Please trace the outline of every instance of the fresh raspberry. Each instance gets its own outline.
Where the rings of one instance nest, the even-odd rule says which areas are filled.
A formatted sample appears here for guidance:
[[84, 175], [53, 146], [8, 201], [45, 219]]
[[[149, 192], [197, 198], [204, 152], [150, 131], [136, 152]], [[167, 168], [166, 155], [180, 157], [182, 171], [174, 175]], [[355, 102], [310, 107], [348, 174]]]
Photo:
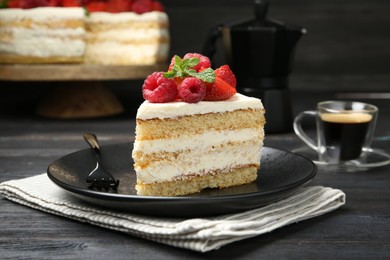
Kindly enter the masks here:
[[184, 102], [191, 103], [196, 103], [200, 101], [205, 97], [206, 91], [206, 87], [204, 83], [199, 79], [194, 77], [186, 77], [179, 86], [178, 88], [179, 96]]
[[10, 8], [18, 8], [20, 7], [20, 3], [19, 0], [9, 0], [7, 3], [7, 7]]
[[93, 0], [81, 0], [82, 7], [83, 6], [85, 6], [89, 4], [89, 3], [95, 1]]
[[109, 0], [107, 1], [106, 12], [115, 13], [126, 12], [131, 11], [131, 6], [132, 2], [129, 0]]
[[88, 11], [88, 12], [92, 13], [93, 12], [101, 12], [106, 10], [107, 3], [103, 1], [97, 1], [95, 2], [90, 2], [85, 6]]
[[142, 87], [142, 91], [144, 99], [150, 102], [155, 103], [164, 103], [174, 101], [177, 97], [178, 94], [177, 85], [174, 80], [165, 78], [163, 76], [163, 72], [154, 72], [146, 78]]
[[152, 11], [157, 11], [164, 12], [164, 8], [162, 4], [158, 1], [154, 0], [152, 3], [151, 8]]
[[190, 58], [197, 58], [200, 60], [198, 64], [192, 68], [194, 69], [198, 72], [207, 68], [209, 68], [211, 67], [211, 63], [209, 58], [205, 56], [198, 53], [188, 53], [184, 55], [183, 59]]
[[[175, 56], [173, 56], [171, 60], [170, 64], [168, 68], [168, 72], [171, 71], [173, 66], [174, 66], [175, 62]], [[185, 78], [181, 77], [174, 77], [174, 79], [177, 85], [179, 86], [183, 80]]]
[[[52, 7], [56, 7], [61, 5], [61, 4], [60, 0], [48, 0], [49, 4], [48, 2], [48, 6]], [[81, 4], [78, 5], [81, 6]]]
[[47, 0], [20, 0], [19, 3], [20, 8], [24, 9], [28, 9], [38, 7], [43, 7], [52, 6], [51, 3], [52, 5], [51, 1]]
[[78, 0], [61, 0], [61, 5], [64, 7], [79, 7], [81, 6], [81, 2]]
[[133, 4], [132, 5], [131, 10], [136, 13], [138, 14], [142, 14], [148, 12], [150, 12], [152, 9], [152, 0], [135, 0]]
[[236, 88], [237, 81], [235, 76], [228, 65], [224, 65], [215, 70], [215, 75], [217, 76], [233, 87]]

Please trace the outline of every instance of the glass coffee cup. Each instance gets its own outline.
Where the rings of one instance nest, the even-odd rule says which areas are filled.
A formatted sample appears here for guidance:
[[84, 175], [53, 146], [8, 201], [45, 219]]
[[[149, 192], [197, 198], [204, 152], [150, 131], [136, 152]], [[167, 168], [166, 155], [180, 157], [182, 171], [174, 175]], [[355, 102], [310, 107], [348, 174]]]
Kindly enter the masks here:
[[[370, 148], [374, 134], [378, 111], [376, 106], [366, 103], [350, 101], [325, 101], [317, 104], [317, 111], [305, 111], [298, 114], [294, 121], [294, 130], [298, 137], [302, 139], [308, 146], [317, 152], [320, 163], [331, 164], [344, 165], [359, 163], [363, 158], [366, 152], [371, 150]], [[317, 139], [316, 141], [305, 132], [302, 127], [302, 120], [306, 117], [312, 117], [316, 118], [317, 132]]]

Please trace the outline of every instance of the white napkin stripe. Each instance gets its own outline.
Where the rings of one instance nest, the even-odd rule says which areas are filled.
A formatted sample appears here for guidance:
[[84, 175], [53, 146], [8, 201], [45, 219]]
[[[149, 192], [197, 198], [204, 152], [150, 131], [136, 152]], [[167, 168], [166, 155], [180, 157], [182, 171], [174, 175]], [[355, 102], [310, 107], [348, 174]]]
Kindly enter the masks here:
[[186, 219], [171, 219], [142, 216], [128, 213], [121, 213], [95, 207], [81, 201], [63, 190], [50, 181], [46, 174], [43, 174], [23, 179], [4, 182], [0, 184], [0, 194], [11, 201], [53, 214], [110, 229], [123, 232], [173, 246], [204, 252], [218, 248], [229, 243], [270, 232], [283, 226], [327, 213], [345, 204], [345, 194], [340, 190], [316, 186], [303, 188], [284, 200], [259, 208], [239, 213], [207, 218]]

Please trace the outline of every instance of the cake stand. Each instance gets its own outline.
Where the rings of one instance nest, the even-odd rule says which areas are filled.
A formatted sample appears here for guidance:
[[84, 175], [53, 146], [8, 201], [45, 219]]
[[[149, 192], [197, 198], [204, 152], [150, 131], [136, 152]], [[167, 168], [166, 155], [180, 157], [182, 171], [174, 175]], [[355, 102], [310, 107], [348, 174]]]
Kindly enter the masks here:
[[94, 64], [0, 64], [0, 80], [5, 81], [38, 81], [55, 82], [55, 87], [50, 90], [46, 98], [39, 104], [36, 113], [41, 116], [55, 118], [86, 118], [101, 117], [113, 115], [123, 112], [123, 107], [121, 103], [111, 90], [103, 85], [101, 81], [116, 80], [132, 80], [143, 79], [148, 75], [155, 71], [161, 71], [166, 70], [167, 64], [160, 64], [140, 66], [92, 65]]

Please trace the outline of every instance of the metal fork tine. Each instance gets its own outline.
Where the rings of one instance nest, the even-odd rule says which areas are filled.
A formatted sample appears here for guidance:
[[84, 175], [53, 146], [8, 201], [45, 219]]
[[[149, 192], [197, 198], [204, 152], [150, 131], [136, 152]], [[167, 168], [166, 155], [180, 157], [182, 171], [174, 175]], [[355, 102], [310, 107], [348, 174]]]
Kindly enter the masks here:
[[87, 177], [86, 181], [88, 184], [88, 188], [102, 190], [103, 187], [107, 192], [110, 188], [116, 191], [119, 184], [119, 180], [116, 180], [103, 166], [101, 162], [101, 158], [100, 149], [96, 135], [91, 133], [84, 134], [84, 138], [90, 146], [96, 160], [96, 166]]

